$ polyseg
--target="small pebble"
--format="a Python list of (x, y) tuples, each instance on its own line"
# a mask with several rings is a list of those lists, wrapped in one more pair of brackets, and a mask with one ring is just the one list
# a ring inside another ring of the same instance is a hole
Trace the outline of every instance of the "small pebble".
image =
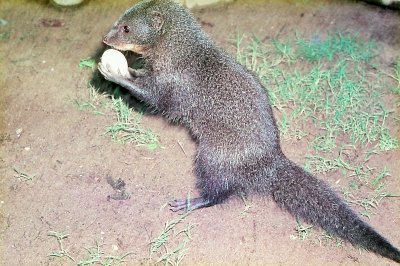
[(17, 139), (18, 138), (20, 137), (23, 130), (21, 129), (23, 128), (20, 128), (16, 130)]

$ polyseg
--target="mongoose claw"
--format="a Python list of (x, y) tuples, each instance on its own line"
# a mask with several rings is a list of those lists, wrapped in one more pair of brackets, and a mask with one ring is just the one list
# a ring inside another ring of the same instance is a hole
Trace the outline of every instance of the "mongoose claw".
[(197, 209), (214, 205), (210, 201), (206, 200), (201, 197), (197, 197), (199, 198), (188, 199), (190, 198), (184, 199), (178, 199), (173, 201), (169, 203), (170, 209), (171, 211), (176, 212), (182, 210), (191, 211)]
[(189, 206), (188, 201), (187, 199), (178, 199), (173, 201), (168, 204), (170, 206), (170, 210), (174, 212), (176, 212), (184, 209), (188, 209)]

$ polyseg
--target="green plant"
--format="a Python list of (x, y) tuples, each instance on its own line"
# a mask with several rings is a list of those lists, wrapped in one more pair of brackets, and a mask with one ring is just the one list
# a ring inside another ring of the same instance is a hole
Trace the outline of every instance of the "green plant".
[(142, 127), (140, 122), (141, 120), (141, 114), (136, 114), (134, 118), (132, 118), (132, 109), (128, 107), (126, 103), (120, 98), (112, 98), (112, 105), (117, 117), (117, 122), (112, 125), (106, 128), (106, 134), (110, 134), (113, 140), (121, 143), (132, 142), (136, 143), (139, 146), (144, 146), (149, 149), (152, 150), (156, 149), (159, 145), (158, 136), (151, 130), (147, 130)]
[(90, 83), (88, 83), (88, 87), (87, 96), (85, 99), (73, 99), (72, 101), (75, 106), (80, 110), (90, 110), (93, 114), (100, 115), (105, 115), (105, 113), (99, 110), (101, 106), (102, 107), (106, 105), (105, 100), (106, 102), (106, 98), (105, 94), (99, 94), (94, 86)]
[(297, 235), (290, 235), (291, 239), (298, 239), (303, 241), (308, 239), (310, 237), (312, 230), (313, 226), (311, 225), (304, 225), (299, 221), (297, 219), (297, 223), (295, 228), (296, 234)]
[(68, 237), (69, 235), (70, 234), (65, 234), (61, 232), (51, 231), (48, 234), (48, 236), (56, 238), (59, 246), (60, 251), (57, 251), (53, 252), (48, 256), (53, 257), (61, 258), (66, 257), (74, 262), (75, 262), (75, 260), (68, 252), (64, 247), (64, 242), (63, 244), (64, 239)]
[(159, 256), (155, 261), (156, 264), (161, 263), (165, 265), (180, 265), (187, 253), (187, 249), (186, 247), (188, 243), (191, 239), (191, 233), (194, 225), (188, 223), (181, 229), (177, 229), (178, 225), (183, 223), (183, 222), (190, 213), (190, 211), (185, 213), (176, 219), (166, 222), (163, 230), (158, 237), (157, 237), (150, 242), (150, 258), (152, 261), (154, 256)]
[(85, 248), (88, 254), (88, 256), (77, 263), (78, 266), (83, 266), (99, 264), (99, 265), (106, 266), (119, 265), (124, 262), (127, 262), (123, 259), (133, 253), (127, 253), (121, 256), (113, 256), (107, 255), (105, 256), (103, 251), (101, 251), (101, 245), (96, 241), (95, 240), (95, 245), (88, 248)]
[(82, 68), (87, 68), (94, 69), (95, 65), (96, 67), (96, 62), (94, 58), (88, 57), (89, 58), (81, 59), (79, 63), (79, 68), (84, 69)]
[(15, 177), (21, 180), (26, 181), (32, 181), (35, 177), (37, 175), (30, 174), (15, 167), (13, 169), (16, 174), (15, 173)]
[[(119, 265), (127, 261), (123, 260), (132, 253), (130, 252), (123, 254), (125, 255), (118, 256), (106, 255), (101, 249), (101, 245), (95, 240), (95, 245), (85, 249), (88, 253), (86, 258), (79, 260), (77, 264), (78, 266), (97, 265), (110, 266), (115, 265)], [(61, 232), (51, 231), (48, 234), (48, 236), (56, 238), (59, 246), (59, 251), (52, 252), (49, 257), (61, 258), (66, 257), (70, 260), (76, 263), (76, 259), (73, 258), (64, 247), (64, 241), (70, 234), (65, 234)]]

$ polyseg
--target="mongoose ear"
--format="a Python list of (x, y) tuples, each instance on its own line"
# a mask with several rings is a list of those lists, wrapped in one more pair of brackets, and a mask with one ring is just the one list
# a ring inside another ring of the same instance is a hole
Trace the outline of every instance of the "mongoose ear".
[(164, 19), (162, 14), (159, 12), (156, 11), (152, 12), (152, 24), (155, 29), (160, 30), (162, 27), (164, 23)]

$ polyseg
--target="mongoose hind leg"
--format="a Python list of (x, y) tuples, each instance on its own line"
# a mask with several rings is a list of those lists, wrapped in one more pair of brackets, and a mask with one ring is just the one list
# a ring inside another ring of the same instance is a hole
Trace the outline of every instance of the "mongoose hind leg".
[(212, 206), (223, 202), (227, 199), (234, 193), (234, 189), (221, 178), (213, 178), (210, 176), (221, 176), (217, 174), (213, 175), (209, 172), (200, 171), (198, 167), (196, 173), (198, 176), (196, 187), (200, 192), (201, 197), (193, 198), (181, 199), (175, 200), (170, 203), (170, 210), (175, 212), (184, 209), (188, 211)]

